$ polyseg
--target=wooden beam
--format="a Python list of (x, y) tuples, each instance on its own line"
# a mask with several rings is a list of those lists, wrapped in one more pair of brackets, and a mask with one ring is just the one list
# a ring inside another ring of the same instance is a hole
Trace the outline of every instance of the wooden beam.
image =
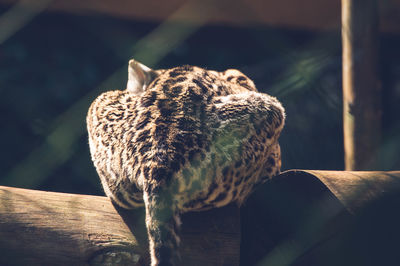
[(342, 0), (342, 34), (343, 56), (343, 120), (344, 136), (345, 170), (372, 170), (376, 168), (376, 158), (380, 142), (381, 132), (381, 94), (378, 75), (378, 27), (377, 0)]
[[(149, 265), (147, 237), (144, 222), (144, 213), (142, 209), (130, 211), (114, 208), (109, 199), (105, 197), (48, 192), (14, 188), (0, 186), (0, 248), (1, 252), (0, 265)], [(182, 240), (180, 250), (183, 265), (239, 265), (240, 229), (240, 221), (239, 210), (235, 205), (211, 211), (185, 214), (182, 218)]]

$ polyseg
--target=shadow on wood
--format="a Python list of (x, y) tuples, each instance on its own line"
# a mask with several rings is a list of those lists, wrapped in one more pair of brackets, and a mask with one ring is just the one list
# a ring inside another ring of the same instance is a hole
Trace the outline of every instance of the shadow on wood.
[[(400, 237), (400, 172), (365, 172), (309, 171), (294, 170), (285, 172), (260, 188), (250, 197), (241, 210), (233, 205), (205, 212), (189, 213), (183, 216), (181, 252), (182, 265), (239, 265), (239, 254), (241, 265), (395, 265), (400, 259), (397, 248)], [(106, 197), (66, 194), (5, 187), (0, 187), (0, 265), (149, 265), (143, 209), (131, 211), (115, 208)]]
[(375, 265), (396, 265), (400, 258), (397, 248), (400, 237), (400, 215), (398, 210), (400, 205), (400, 172), (354, 172), (332, 171), (307, 171), (293, 170), (285, 172), (255, 192), (241, 211), (242, 224), (241, 265)]

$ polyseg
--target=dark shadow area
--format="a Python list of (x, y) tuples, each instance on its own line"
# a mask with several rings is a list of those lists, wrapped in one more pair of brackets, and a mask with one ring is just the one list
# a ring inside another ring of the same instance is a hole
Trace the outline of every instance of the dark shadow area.
[(132, 209), (130, 210), (122, 208), (112, 201), (113, 206), (121, 217), (132, 233), (135, 237), (139, 245), (141, 254), (140, 259), (138, 265), (150, 265), (150, 258), (148, 250), (148, 242), (147, 231), (145, 223), (145, 209), (143, 208)]
[[(1, 157), (0, 170), (4, 173), (0, 178), (0, 184), (64, 192), (103, 195), (97, 175), (91, 163), (87, 141), (85, 118), (90, 103), (101, 91), (125, 88), (127, 62), (133, 55), (135, 45), (160, 25), (160, 23), (129, 20), (98, 15), (83, 16), (52, 12), (44, 12), (37, 16), (14, 35), (0, 45), (0, 118), (4, 126), (0, 136), (6, 140)], [(341, 42), (339, 29), (330, 31), (310, 31), (298, 29), (278, 28), (257, 25), (240, 27), (216, 25), (206, 25), (200, 27), (175, 47), (152, 68), (166, 68), (186, 64), (196, 65), (217, 70), (237, 67), (254, 80), (259, 90), (278, 97), (286, 108), (287, 120), (285, 128), (280, 139), (283, 161), (283, 169), (343, 169), (341, 85)], [(384, 102), (384, 141), (380, 150), (380, 170), (393, 170), (399, 168), (399, 125), (397, 117), (400, 78), (400, 55), (397, 50), (400, 45), (400, 37), (395, 34), (382, 34), (381, 45), (381, 67)], [(108, 80), (112, 75), (121, 68), (121, 73)], [(0, 9), (0, 15), (7, 11), (7, 6)], [(180, 31), (179, 22), (172, 30)]]
[[(241, 265), (296, 265), (300, 266), (317, 265), (397, 265), (399, 258), (397, 240), (400, 235), (399, 223), (400, 216), (396, 210), (400, 201), (399, 174), (393, 175), (394, 179), (388, 181), (393, 187), (383, 193), (371, 195), (382, 183), (382, 177), (377, 175), (369, 187), (349, 197), (354, 197), (354, 201), (347, 202), (356, 212), (349, 212), (346, 207), (326, 186), (321, 180), (309, 173), (303, 172), (287, 171), (258, 190), (251, 197), (241, 212), (242, 224), (241, 257)], [(365, 197), (369, 194), (363, 205), (359, 203), (355, 197)], [(336, 190), (343, 193), (352, 193), (339, 185)]]
[(400, 236), (400, 231), (399, 227), (400, 219), (400, 215), (398, 211), (398, 207), (400, 203), (400, 192), (395, 193), (389, 193), (361, 210), (360, 214), (353, 218), (349, 224), (330, 238), (321, 243), (295, 261), (294, 265), (325, 265), (329, 266), (340, 265), (364, 265), (368, 266), (379, 265), (398, 265), (400, 259), (400, 255), (398, 251), (398, 240)]

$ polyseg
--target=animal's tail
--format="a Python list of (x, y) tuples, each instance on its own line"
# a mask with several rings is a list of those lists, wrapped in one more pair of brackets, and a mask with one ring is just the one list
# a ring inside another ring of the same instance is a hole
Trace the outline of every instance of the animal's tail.
[(159, 191), (155, 192), (146, 188), (143, 194), (146, 211), (146, 224), (149, 240), (149, 247), (151, 258), (151, 266), (161, 266), (174, 265), (174, 261), (179, 257), (177, 249), (180, 241), (178, 233), (180, 225), (180, 216), (173, 202), (171, 195), (168, 193), (163, 193)]

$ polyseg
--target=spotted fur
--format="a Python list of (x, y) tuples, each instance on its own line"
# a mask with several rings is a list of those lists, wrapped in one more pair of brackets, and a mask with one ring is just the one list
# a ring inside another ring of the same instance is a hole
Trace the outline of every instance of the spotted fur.
[(165, 70), (154, 71), (131, 59), (129, 66), (129, 77), (127, 89), (104, 92), (91, 104), (87, 117), (90, 147), (92, 158), (107, 196), (123, 208), (133, 208), (145, 205), (146, 212), (146, 224), (149, 236), (152, 265), (172, 265), (179, 242), (178, 230), (180, 224), (179, 215), (185, 212), (203, 210), (224, 206), (231, 202), (242, 204), (255, 187), (278, 173), (281, 165), (278, 138), (283, 127), (285, 118), (284, 109), (276, 98), (258, 92), (253, 82), (240, 71), (231, 69), (223, 72), (212, 71), (192, 66), (183, 66)]

